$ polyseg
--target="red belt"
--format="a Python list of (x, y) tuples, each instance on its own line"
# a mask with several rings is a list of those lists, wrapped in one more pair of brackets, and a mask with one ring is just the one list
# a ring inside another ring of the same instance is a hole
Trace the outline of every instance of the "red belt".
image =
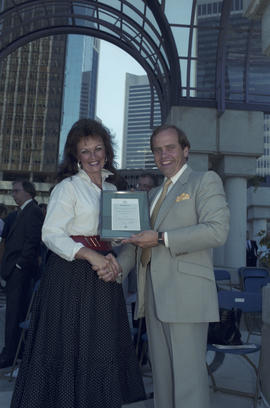
[(106, 241), (102, 241), (101, 242), (99, 235), (94, 236), (71, 236), (71, 237), (75, 242), (79, 242), (83, 244), (85, 247), (98, 251), (110, 251), (112, 248), (111, 243)]

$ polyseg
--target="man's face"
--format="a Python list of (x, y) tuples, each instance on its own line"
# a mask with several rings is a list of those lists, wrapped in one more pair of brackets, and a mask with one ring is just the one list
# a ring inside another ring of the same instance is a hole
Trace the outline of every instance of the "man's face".
[(19, 206), (23, 205), (26, 201), (32, 198), (30, 194), (23, 189), (22, 183), (18, 182), (13, 185), (12, 194), (14, 200), (18, 206)]
[(178, 135), (174, 129), (166, 129), (157, 134), (153, 139), (152, 143), (155, 162), (157, 166), (163, 175), (169, 178), (175, 175), (181, 168), (186, 162), (188, 155), (189, 151), (189, 147), (182, 148), (178, 141)]
[(137, 189), (137, 190), (142, 191), (149, 191), (154, 187), (154, 183), (151, 177), (147, 176), (140, 176), (138, 180)]

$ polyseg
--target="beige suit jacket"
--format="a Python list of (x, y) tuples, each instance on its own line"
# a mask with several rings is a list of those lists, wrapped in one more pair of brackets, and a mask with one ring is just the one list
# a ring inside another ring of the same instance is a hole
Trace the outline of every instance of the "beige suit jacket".
[[(138, 268), (137, 281), (138, 290), (136, 312), (137, 318), (144, 316), (144, 297), (146, 273), (151, 273), (157, 315), (160, 320), (166, 322), (206, 322), (219, 320), (217, 294), (212, 261), (212, 248), (225, 244), (229, 228), (229, 210), (225, 198), (222, 182), (218, 175), (211, 171), (203, 173), (194, 171), (188, 166), (169, 192), (160, 209), (154, 228), (157, 231), (167, 232), (168, 240), (168, 248), (161, 244), (152, 248), (152, 254), (150, 266), (147, 270), (141, 266), (140, 259), (141, 249), (135, 250), (134, 245), (125, 245), (120, 253), (118, 260), (123, 269), (124, 278), (136, 262)], [(150, 202), (154, 199), (160, 188), (151, 189)]]

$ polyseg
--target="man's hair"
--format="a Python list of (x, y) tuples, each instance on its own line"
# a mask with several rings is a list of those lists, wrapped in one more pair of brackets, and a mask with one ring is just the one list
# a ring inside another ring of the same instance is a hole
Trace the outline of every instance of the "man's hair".
[(173, 125), (166, 124), (158, 127), (154, 130), (151, 136), (150, 143), (151, 149), (153, 152), (153, 138), (158, 134), (163, 131), (171, 129), (174, 130), (177, 134), (179, 143), (182, 148), (183, 149), (187, 147), (190, 149), (190, 143), (184, 131), (179, 128), (178, 127)]
[(24, 191), (28, 193), (32, 198), (33, 200), (36, 195), (36, 190), (34, 184), (29, 181), (30, 180), (24, 179), (16, 179), (12, 184), (14, 185), (18, 183), (21, 183), (22, 186)]
[(141, 178), (145, 178), (146, 177), (150, 178), (153, 182), (153, 184), (154, 188), (157, 184), (157, 181), (155, 175), (154, 175), (150, 173), (143, 173), (139, 175), (138, 180)]

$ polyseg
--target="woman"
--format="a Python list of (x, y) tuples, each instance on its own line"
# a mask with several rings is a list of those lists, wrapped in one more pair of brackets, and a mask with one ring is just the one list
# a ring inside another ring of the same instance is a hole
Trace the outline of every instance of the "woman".
[(104, 181), (114, 170), (113, 163), (114, 155), (109, 134), (101, 124), (93, 120), (83, 119), (75, 123), (68, 134), (64, 152), (64, 160), (59, 172), (59, 182), (52, 191), (42, 232), (42, 239), (51, 251), (33, 310), (30, 330), (11, 405), (12, 408), (117, 408), (123, 404), (145, 398), (144, 389), (131, 339), (122, 288), (118, 283), (109, 281), (116, 278), (119, 268), (108, 243), (100, 241), (98, 234), (99, 220), (99, 203), (101, 190), (115, 190), (114, 186)]

